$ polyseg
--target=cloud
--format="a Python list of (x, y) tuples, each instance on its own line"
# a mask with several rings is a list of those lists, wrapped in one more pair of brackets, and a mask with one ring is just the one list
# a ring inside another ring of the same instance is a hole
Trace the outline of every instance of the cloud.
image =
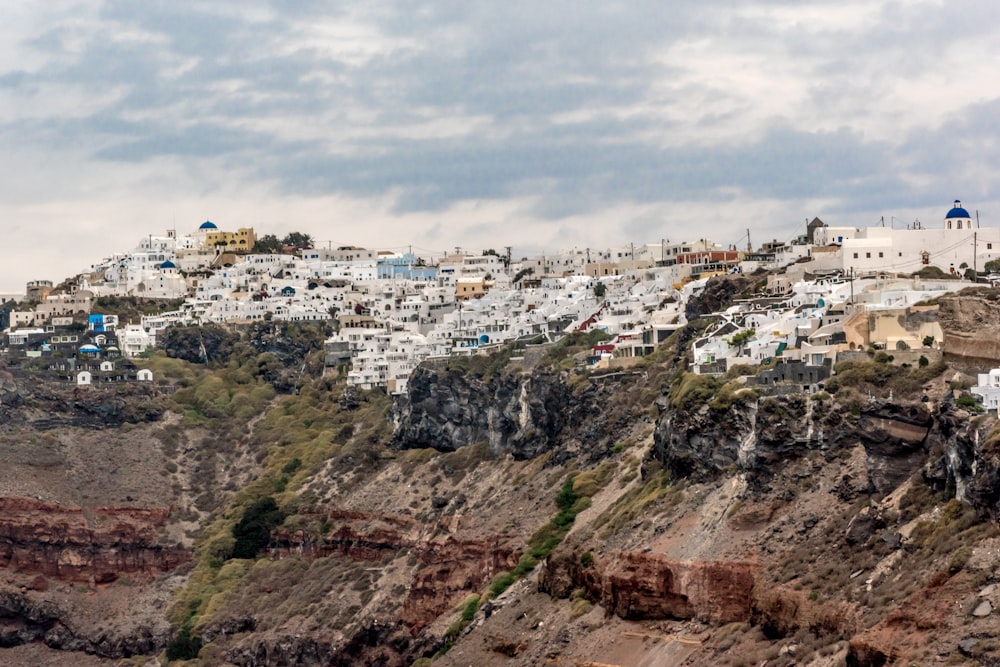
[(487, 231), (521, 232), (540, 242), (592, 243), (632, 235), (675, 236), (709, 218), (721, 238), (748, 226), (780, 230), (814, 214), (844, 224), (868, 224), (883, 214), (929, 207), (928, 218), (956, 195), (996, 209), (998, 83), (994, 80), (998, 9), (984, 0), (965, 2), (960, 10), (934, 2), (681, 2), (535, 3), (402, 2), (368, 3), (208, 1), (197, 3), (62, 0), (18, 9), (0, 31), (0, 149), (19, 164), (0, 168), (7, 215), (20, 221), (59, 220), (70, 234), (90, 228), (50, 204), (72, 204), (79, 221), (105, 218), (108, 230), (123, 227), (110, 201), (145, 201), (147, 210), (178, 201), (196, 211), (201, 198), (265, 228), (293, 223), (259, 216), (292, 202), (301, 216), (343, 205), (368, 228), (385, 227), (439, 244), (484, 243)]

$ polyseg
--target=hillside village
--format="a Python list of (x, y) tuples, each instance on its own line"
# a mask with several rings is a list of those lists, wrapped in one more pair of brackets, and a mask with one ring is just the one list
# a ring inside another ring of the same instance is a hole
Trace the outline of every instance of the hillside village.
[[(101, 381), (150, 380), (132, 361), (148, 353), (167, 326), (208, 324), (243, 324), (268, 321), (325, 321), (334, 332), (326, 344), (326, 365), (356, 387), (405, 394), (410, 372), (425, 359), (486, 351), (515, 340), (524, 351), (574, 332), (600, 331), (607, 335), (580, 362), (599, 368), (626, 367), (688, 322), (689, 302), (714, 276), (755, 277), (759, 288), (724, 311), (713, 313), (703, 334), (692, 343), (695, 373), (722, 374), (735, 365), (781, 361), (753, 381), (809, 392), (818, 389), (839, 358), (880, 348), (891, 352), (896, 363), (926, 364), (940, 356), (941, 329), (934, 316), (936, 297), (1000, 277), (988, 272), (1000, 258), (1000, 229), (981, 227), (957, 200), (939, 224), (915, 223), (902, 229), (832, 227), (815, 218), (796, 240), (766, 243), (755, 250), (721, 246), (707, 239), (622, 246), (603, 250), (573, 248), (560, 253), (519, 259), (491, 250), (475, 255), (458, 250), (435, 257), (349, 246), (316, 248), (305, 234), (290, 234), (283, 244), (270, 235), (259, 238), (251, 227), (226, 232), (208, 220), (189, 234), (146, 235), (132, 250), (110, 256), (60, 285), (42, 279), (28, 282), (24, 294), (4, 304), (3, 353), (8, 360), (23, 359), (80, 384)], [(105, 306), (125, 296), (160, 302), (164, 308), (122, 321)]]

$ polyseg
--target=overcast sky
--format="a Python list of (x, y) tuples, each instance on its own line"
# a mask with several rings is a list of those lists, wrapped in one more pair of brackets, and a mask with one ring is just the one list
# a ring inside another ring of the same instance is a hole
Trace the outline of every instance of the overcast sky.
[(252, 226), (260, 233), (306, 232), (322, 243), (398, 248), (412, 244), (425, 254), (459, 246), (472, 250), (512, 245), (516, 256), (540, 250), (703, 238), (737, 244), (749, 226), (753, 242), (792, 238), (814, 215), (833, 225), (939, 223), (955, 197), (980, 214), (984, 226), (1000, 226), (1000, 5), (995, 0), (939, 2), (818, 1), (492, 2), (356, 2), (217, 0), (50, 0), (4, 4), (0, 12), (0, 218), (4, 235), (0, 289), (17, 290), (29, 279), (59, 280), (168, 227), (186, 233), (208, 218), (224, 229)]

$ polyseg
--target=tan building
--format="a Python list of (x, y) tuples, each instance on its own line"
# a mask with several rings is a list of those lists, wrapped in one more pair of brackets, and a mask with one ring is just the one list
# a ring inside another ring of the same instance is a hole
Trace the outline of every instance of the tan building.
[(865, 350), (871, 345), (888, 350), (921, 350), (925, 338), (930, 338), (939, 343), (943, 338), (943, 333), (937, 318), (938, 305), (916, 306), (900, 309), (874, 310), (858, 310), (843, 324), (847, 346), (853, 350)]
[(38, 303), (44, 302), (47, 297), (53, 290), (53, 282), (46, 280), (36, 280), (27, 282), (26, 287), (26, 292), (25, 296), (26, 300)]
[(205, 235), (205, 246), (209, 248), (215, 248), (230, 252), (245, 254), (251, 252), (257, 240), (257, 238), (253, 228), (240, 228), (235, 232), (217, 231), (209, 230)]
[(485, 278), (460, 278), (456, 284), (456, 299), (459, 300), (477, 299), (486, 294), (486, 283)]

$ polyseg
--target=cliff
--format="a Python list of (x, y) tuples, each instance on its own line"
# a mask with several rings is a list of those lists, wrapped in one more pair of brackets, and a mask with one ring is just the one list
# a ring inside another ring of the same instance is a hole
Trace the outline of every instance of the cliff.
[(71, 508), (19, 498), (0, 498), (0, 566), (23, 573), (35, 573), (68, 581), (92, 581), (96, 583), (108, 583), (125, 574), (136, 573), (154, 574), (171, 571), (190, 558), (189, 549), (160, 544), (156, 532), (166, 524), (170, 514), (170, 508), (141, 509), (105, 507), (89, 509)]
[(1000, 358), (1000, 291), (994, 288), (972, 288), (963, 292), (961, 296), (951, 295), (940, 299), (939, 322), (944, 334), (942, 348), (946, 354), (962, 364), (984, 364), (996, 366)]
[[(1, 448), (15, 470), (0, 473), (7, 500), (0, 501), (0, 565), (7, 577), (3, 615), (11, 645), (32, 642), (108, 656), (168, 654), (202, 665), (408, 665), (667, 664), (877, 664), (881, 661), (999, 657), (991, 647), (993, 612), (979, 609), (994, 593), (1000, 487), (996, 417), (975, 415), (956, 401), (944, 364), (908, 369), (872, 359), (841, 367), (819, 395), (768, 395), (736, 378), (703, 379), (685, 373), (689, 327), (626, 372), (591, 373), (573, 368), (574, 346), (548, 348), (530, 371), (510, 360), (510, 351), (415, 370), (405, 398), (347, 390), (336, 378), (295, 376), (273, 359), (298, 357), (306, 348), (261, 333), (260, 354), (233, 340), (230, 358), (206, 369), (175, 359), (161, 361), (181, 385), (175, 394), (71, 397), (66, 388), (0, 378), (10, 398)], [(90, 617), (112, 602), (146, 611), (130, 619), (119, 613), (109, 629)], [(107, 428), (85, 417), (119, 401), (119, 427)]]

